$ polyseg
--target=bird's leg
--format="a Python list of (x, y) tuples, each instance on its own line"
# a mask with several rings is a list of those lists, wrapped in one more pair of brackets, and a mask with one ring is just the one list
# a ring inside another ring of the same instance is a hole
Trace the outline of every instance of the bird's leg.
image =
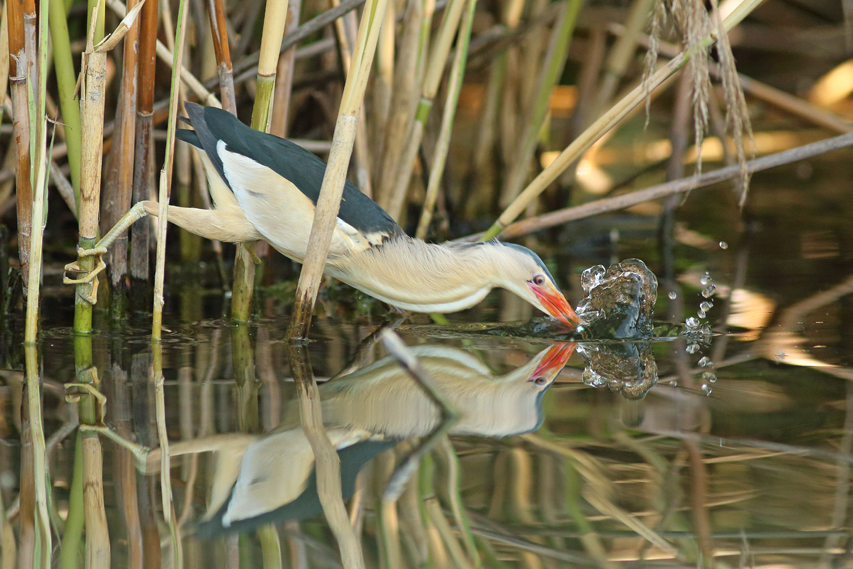
[(95, 269), (79, 278), (74, 279), (64, 276), (63, 284), (80, 284), (90, 282), (94, 280), (92, 296), (86, 300), (95, 305), (97, 286), (97, 275), (107, 267), (101, 257), (117, 237), (127, 230), (133, 223), (147, 215), (143, 202), (137, 202), (95, 246), (90, 249), (82, 249), (78, 247), (78, 261), (65, 265), (65, 272), (83, 273), (79, 265), (79, 259), (83, 257), (94, 256), (98, 259)]

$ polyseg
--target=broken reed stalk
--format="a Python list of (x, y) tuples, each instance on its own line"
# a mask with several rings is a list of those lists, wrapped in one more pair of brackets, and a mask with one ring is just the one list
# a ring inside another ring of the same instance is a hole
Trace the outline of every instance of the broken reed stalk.
[(16, 175), (16, 182), (18, 230), (18, 244), (24, 295), (28, 294), (29, 265), (32, 210), (31, 145), (28, 86), (29, 66), (28, 58), (35, 56), (33, 51), (26, 49), (26, 19), (35, 17), (35, 0), (7, 1), (10, 70), (11, 96), (13, 108), (13, 123), (15, 146), (17, 154)]
[(387, 0), (371, 0), (365, 5), (353, 55), (351, 73), (347, 76), (327, 167), (316, 206), (306, 255), (297, 288), (294, 308), (287, 334), (288, 339), (306, 338), (310, 325), (314, 304), (324, 270), (327, 255), (340, 206), (346, 175), (356, 133), (357, 119), (362, 103), (376, 49), (380, 28), (383, 21)]
[(448, 153), (453, 124), (459, 96), (464, 80), (468, 49), (476, 6), (476, 1), (471, 1), (467, 10), (464, 15), (458, 34), (455, 53), (450, 75), (441, 126), (430, 172), (426, 195), (421, 215), (415, 236), (420, 239), (425, 239), (432, 219), (433, 210), (436, 202), (443, 175)]
[[(107, 54), (105, 50), (99, 50), (94, 47), (103, 37), (103, 11), (96, 6), (89, 9), (93, 16), (88, 28), (86, 48), (82, 57), (81, 82), (80, 90), (82, 97), (80, 102), (81, 114), (81, 181), (78, 225), (79, 229), (78, 248), (90, 249), (97, 241), (103, 149), (103, 135)], [(96, 301), (98, 276), (76, 284), (74, 332), (86, 334), (91, 333), (93, 305)], [(79, 257), (77, 264), (81, 272), (90, 275), (95, 268), (95, 258), (91, 256)]]
[[(151, 199), (154, 176), (154, 164), (153, 117), (157, 34), (159, 14), (158, 9), (158, 0), (146, 0), (140, 15), (138, 61), (138, 93), (136, 114), (133, 187), (132, 204)], [(131, 252), (129, 269), (133, 293), (139, 288), (147, 293), (149, 289), (150, 223), (144, 222), (135, 225), (130, 231)]]
[(583, 3), (581, 0), (566, 0), (564, 9), (555, 24), (551, 35), (551, 39), (543, 65), (536, 83), (535, 96), (526, 114), (524, 131), (517, 146), (501, 196), (501, 206), (506, 207), (520, 192), (530, 172), (530, 167), (542, 127), (548, 113), (550, 98), (553, 89), (561, 77), (567, 58), (578, 14)]
[[(138, 100), (138, 55), (139, 23), (134, 21), (125, 36), (120, 93), (116, 114), (118, 128), (113, 138), (114, 165), (115, 175), (113, 187), (107, 189), (111, 195), (104, 201), (103, 224), (108, 231), (131, 208), (133, 191), (135, 146), (136, 134), (136, 112)], [(115, 308), (114, 317), (121, 318), (125, 312), (126, 289), (125, 284), (128, 267), (128, 233), (121, 233), (111, 251), (108, 271), (111, 287), (111, 305)], [(138, 4), (137, 0), (128, 0), (128, 8), (132, 10)]]
[(226, 25), (225, 11), (223, 0), (208, 0), (208, 16), (210, 24), (214, 51), (217, 62), (217, 72), (223, 108), (229, 112), (236, 115), (236, 104), (231, 57)]
[(49, 3), (49, 20), (54, 61), (54, 68), (61, 112), (61, 121), (65, 127), (65, 140), (67, 147), (67, 157), (70, 170), (71, 182), (74, 189), (75, 201), (78, 207), (80, 199), (81, 143), (81, 123), (79, 102), (74, 98), (74, 93), (77, 79), (71, 51), (65, 8), (62, 1), (54, 1)]
[(446, 7), (438, 36), (430, 53), (429, 62), (424, 80), (420, 99), (415, 112), (415, 119), (406, 138), (388, 201), (386, 211), (396, 220), (400, 220), (405, 203), (407, 193), (418, 150), (422, 141), (425, 125), (445, 69), (448, 55), (458, 28), (465, 3), (473, 0), (450, 0), (450, 4)]
[(302, 429), (311, 446), (314, 455), (318, 495), (325, 516), (339, 546), (342, 564), (345, 569), (362, 569), (365, 565), (360, 541), (357, 537), (349, 520), (342, 496), (340, 464), (340, 460), (323, 424), (320, 394), (308, 358), (308, 350), (303, 346), (289, 345), (291, 372), (293, 376), (298, 398)]
[(174, 160), (175, 140), (175, 133), (177, 126), (177, 114), (181, 91), (180, 73), (183, 59), (188, 13), (187, 0), (181, 0), (179, 4), (171, 82), (168, 123), (164, 165), (160, 172), (158, 226), (154, 288), (152, 328), (152, 342), (159, 343), (162, 335), (162, 313), (164, 302), (164, 289), (166, 242), (168, 223), (168, 209)]
[[(644, 100), (648, 93), (656, 88), (686, 63), (691, 55), (691, 51), (686, 50), (651, 75), (645, 82), (637, 86), (599, 118), (566, 148), (546, 169), (542, 171), (504, 211), (498, 219), (483, 236), (483, 240), (493, 239), (501, 234), (502, 230), (519, 216), (535, 198), (539, 196), (560, 174), (580, 157), (595, 141), (612, 128), (634, 108)], [(723, 29), (728, 32), (756, 7), (761, 4), (761, 0), (745, 0), (723, 19)], [(693, 50), (706, 50), (717, 41), (717, 33), (716, 29), (704, 38)]]
[[(620, 196), (602, 199), (578, 206), (563, 209), (513, 223), (504, 229), (500, 236), (508, 239), (524, 236), (539, 230), (609, 212), (620, 210), (646, 202), (707, 187), (717, 183), (737, 178), (741, 173), (740, 165), (733, 165), (699, 175), (669, 182)], [(806, 159), (828, 152), (853, 145), (853, 132), (756, 159), (746, 162), (746, 169), (750, 175), (760, 171)], [(485, 234), (469, 236), (464, 241), (484, 240)]]

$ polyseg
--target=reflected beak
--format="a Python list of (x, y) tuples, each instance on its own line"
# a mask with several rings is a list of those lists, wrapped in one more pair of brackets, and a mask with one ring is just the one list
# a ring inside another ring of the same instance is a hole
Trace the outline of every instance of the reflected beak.
[(573, 343), (559, 343), (550, 347), (543, 357), (539, 365), (531, 376), (532, 378), (539, 377), (546, 377), (551, 378), (562, 370), (575, 350), (577, 344)]
[(572, 308), (562, 293), (558, 290), (550, 283), (547, 283), (541, 287), (531, 285), (532, 290), (549, 314), (571, 329), (575, 329), (583, 323)]

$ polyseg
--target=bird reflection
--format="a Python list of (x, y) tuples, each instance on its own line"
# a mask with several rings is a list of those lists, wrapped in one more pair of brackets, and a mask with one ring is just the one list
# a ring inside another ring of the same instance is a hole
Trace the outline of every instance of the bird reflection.
[[(244, 531), (268, 522), (314, 517), (321, 512), (315, 476), (314, 454), (300, 424), (298, 407), (295, 403), (287, 409), (285, 419), (274, 433), (258, 436), (240, 434), (220, 436), (210, 442), (192, 441), (198, 450), (189, 452), (216, 450), (216, 466), (208, 510), (198, 527), (198, 533), (210, 535), (224, 531)], [(341, 465), (342, 492), (345, 499), (352, 494), (357, 473), (372, 457), (408, 438), (427, 436), (439, 427), (441, 413), (424, 392), (391, 357), (387, 357), (350, 374), (333, 380), (320, 387), (323, 419), (330, 440), (337, 450)], [(575, 344), (561, 343), (541, 351), (526, 364), (504, 375), (494, 375), (482, 361), (465, 351), (444, 346), (419, 346), (411, 348), (445, 397), (462, 415), (449, 431), (453, 434), (492, 437), (504, 437), (535, 431), (543, 421), (542, 397), (575, 350)], [(180, 452), (177, 444), (171, 450)]]

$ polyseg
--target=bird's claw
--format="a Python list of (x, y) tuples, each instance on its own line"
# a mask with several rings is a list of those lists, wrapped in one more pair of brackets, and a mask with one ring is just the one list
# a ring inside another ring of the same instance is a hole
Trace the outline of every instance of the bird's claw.
[(92, 283), (92, 289), (89, 295), (83, 298), (91, 304), (96, 304), (97, 298), (98, 282), (97, 275), (105, 270), (106, 265), (101, 256), (106, 252), (106, 247), (94, 247), (90, 249), (83, 249), (78, 246), (77, 250), (79, 258), (94, 256), (97, 258), (97, 264), (93, 270), (87, 272), (79, 266), (79, 260), (68, 264), (64, 268), (65, 272), (83, 273), (87, 273), (83, 276), (75, 280), (63, 274), (63, 283), (75, 285)]
[(65, 398), (68, 403), (77, 403), (82, 395), (88, 394), (94, 397), (97, 401), (97, 418), (98, 424), (89, 426), (102, 426), (104, 423), (104, 419), (106, 412), (106, 406), (107, 398), (91, 383), (86, 383), (74, 382), (65, 384)]

